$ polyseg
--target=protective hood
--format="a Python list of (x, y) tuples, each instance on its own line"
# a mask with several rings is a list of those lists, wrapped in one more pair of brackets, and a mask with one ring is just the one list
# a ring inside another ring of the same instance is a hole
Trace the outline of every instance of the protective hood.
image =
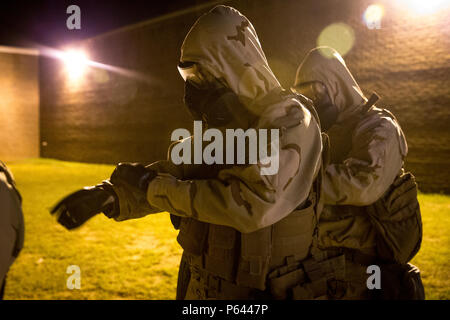
[(214, 77), (222, 82), (238, 96), (241, 103), (250, 111), (256, 114), (262, 113), (257, 106), (259, 101), (274, 89), (282, 87), (270, 69), (255, 30), (249, 20), (234, 8), (220, 5), (200, 17), (193, 26), (187, 35), (182, 45), (180, 62), (196, 62)]
[(310, 51), (298, 68), (296, 76), (295, 85), (306, 82), (315, 81), (321, 81), (327, 87), (331, 100), (337, 108), (339, 113), (337, 120), (338, 123), (347, 118), (359, 109), (367, 100), (364, 96), (359, 86), (348, 69), (341, 55), (335, 50), (329, 47), (319, 47)]

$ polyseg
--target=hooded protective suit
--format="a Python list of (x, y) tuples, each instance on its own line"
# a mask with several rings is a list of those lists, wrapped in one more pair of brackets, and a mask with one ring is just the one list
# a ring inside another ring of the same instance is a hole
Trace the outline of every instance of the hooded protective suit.
[[(295, 84), (313, 81), (320, 81), (326, 86), (332, 102), (338, 109), (337, 121), (327, 132), (330, 139), (330, 164), (326, 167), (323, 184), (325, 207), (319, 225), (319, 245), (325, 248), (350, 248), (371, 257), (377, 255), (377, 231), (367, 213), (366, 206), (373, 204), (386, 193), (396, 178), (402, 171), (403, 161), (407, 153), (407, 145), (405, 137), (396, 119), (389, 111), (372, 106), (368, 111), (365, 105), (367, 100), (339, 54), (334, 49), (327, 47), (320, 47), (310, 51), (298, 69)], [(350, 283), (346, 293), (346, 298), (364, 298), (366, 291), (365, 282), (367, 278), (365, 267), (347, 263), (347, 279)]]
[[(161, 161), (149, 166), (158, 171), (157, 177), (150, 182), (147, 192), (147, 200), (152, 209), (144, 210), (134, 210), (127, 204), (126, 195), (116, 186), (116, 192), (119, 197), (120, 213), (115, 219), (122, 220), (140, 217), (152, 212), (170, 211), (175, 226), (180, 229), (178, 241), (184, 250), (184, 256), (193, 274), (186, 298), (190, 299), (201, 298), (242, 299), (255, 297), (254, 292), (264, 292), (269, 272), (284, 264), (286, 255), (297, 261), (308, 257), (315, 225), (315, 197), (310, 191), (321, 166), (321, 134), (317, 123), (310, 113), (294, 96), (283, 91), (269, 67), (255, 31), (249, 20), (232, 7), (218, 6), (199, 18), (187, 35), (182, 46), (181, 61), (196, 62), (211, 75), (234, 92), (240, 102), (257, 119), (248, 127), (256, 129), (280, 128), (279, 155), (279, 171), (271, 175), (261, 175), (262, 164), (230, 165), (175, 165), (169, 161)], [(296, 109), (297, 118), (288, 116), (292, 109)], [(281, 127), (277, 121), (281, 118), (287, 119)], [(276, 149), (272, 143), (272, 152)]]
[[(150, 183), (147, 194), (149, 203), (154, 207), (181, 216), (193, 217), (201, 221), (230, 226), (244, 232), (251, 232), (275, 223), (286, 216), (308, 197), (311, 185), (320, 167), (321, 139), (317, 124), (307, 109), (291, 95), (283, 95), (280, 85), (270, 69), (254, 29), (250, 22), (235, 9), (224, 6), (218, 6), (198, 19), (186, 37), (182, 47), (181, 61), (197, 62), (216, 78), (223, 80), (230, 89), (237, 95), (243, 106), (259, 116), (252, 128), (271, 128), (276, 119), (286, 116), (291, 108), (300, 108), (304, 114), (301, 124), (292, 129), (300, 138), (291, 146), (288, 130), (281, 139), (279, 155), (280, 167), (278, 174), (265, 176), (260, 174), (261, 164), (231, 167), (221, 169), (215, 178), (206, 180), (199, 179), (183, 181), (167, 175), (160, 175)], [(133, 213), (121, 210), (117, 220), (134, 218)]]
[[(321, 81), (327, 88), (332, 101), (337, 108), (339, 113), (336, 124), (330, 131), (332, 161), (326, 170), (324, 185), (324, 191), (325, 203), (339, 205), (369, 205), (378, 200), (392, 183), (402, 167), (408, 149), (405, 137), (396, 119), (387, 111), (374, 107), (362, 116), (362, 109), (367, 100), (348, 69), (343, 59), (333, 48), (321, 47), (312, 50), (303, 61), (297, 72), (296, 84), (311, 81)], [(349, 133), (345, 136), (351, 140), (340, 141), (344, 135), (343, 133)]]
[(5, 278), (8, 270), (22, 249), (24, 240), (24, 224), (21, 206), (21, 199), (20, 195), (15, 187), (14, 179), (11, 173), (0, 160), (0, 300), (2, 292)]
[[(330, 47), (320, 47), (310, 51), (301, 64), (297, 72), (295, 84), (312, 81), (321, 81), (326, 87), (332, 100), (339, 112), (336, 124), (327, 132), (330, 139), (330, 163), (325, 170), (323, 185), (324, 200), (327, 205), (323, 216), (324, 220), (337, 210), (342, 228), (330, 227), (324, 222), (320, 229), (323, 246), (343, 246), (351, 248), (372, 250), (375, 245), (375, 234), (370, 222), (361, 209), (350, 206), (364, 206), (372, 204), (380, 198), (387, 190), (401, 170), (408, 149), (405, 137), (398, 123), (393, 115), (386, 110), (373, 107), (367, 112), (363, 108), (367, 100), (348, 69), (340, 54)], [(348, 221), (343, 213), (348, 211)], [(340, 205), (332, 208), (331, 205)]]

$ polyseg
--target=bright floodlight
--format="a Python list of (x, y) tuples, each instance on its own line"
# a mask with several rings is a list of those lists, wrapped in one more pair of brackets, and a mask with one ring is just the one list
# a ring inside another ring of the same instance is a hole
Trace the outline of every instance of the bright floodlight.
[(84, 73), (87, 67), (88, 59), (86, 55), (83, 51), (79, 50), (70, 50), (64, 53), (64, 60), (67, 72), (71, 80), (75, 80), (80, 78)]
[(380, 29), (381, 27), (381, 21), (383, 17), (384, 13), (384, 8), (380, 5), (376, 4), (372, 4), (365, 10), (364, 15), (363, 17), (367, 27), (370, 29)]
[(444, 6), (449, 4), (447, 0), (399, 0), (402, 2), (403, 6), (407, 7), (411, 9), (417, 14), (429, 14), (434, 13), (440, 9), (442, 9)]

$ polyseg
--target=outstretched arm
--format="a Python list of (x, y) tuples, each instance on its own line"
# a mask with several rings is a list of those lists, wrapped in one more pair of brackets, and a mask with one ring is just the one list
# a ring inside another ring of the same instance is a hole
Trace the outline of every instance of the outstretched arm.
[[(195, 180), (181, 180), (169, 175), (159, 175), (148, 185), (147, 198), (150, 205), (183, 217), (190, 217), (200, 221), (232, 227), (244, 233), (251, 232), (275, 223), (285, 217), (306, 200), (320, 164), (321, 141), (318, 129), (304, 128), (296, 135), (298, 144), (288, 143), (280, 146), (279, 163), (279, 172), (274, 175), (261, 175), (259, 165), (237, 166), (222, 170), (215, 179)], [(309, 137), (302, 140), (299, 144), (298, 137)]]

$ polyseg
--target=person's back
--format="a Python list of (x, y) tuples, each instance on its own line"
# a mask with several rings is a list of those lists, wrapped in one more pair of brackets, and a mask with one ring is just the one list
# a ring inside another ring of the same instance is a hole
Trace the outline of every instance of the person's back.
[[(407, 152), (406, 140), (397, 120), (389, 111), (373, 106), (377, 99), (375, 95), (367, 100), (339, 54), (333, 48), (321, 47), (310, 51), (299, 67), (293, 90), (314, 100), (330, 141), (329, 163), (325, 170), (323, 189), (325, 206), (319, 225), (319, 242), (321, 247), (339, 249), (335, 251), (345, 252), (347, 257), (346, 269), (348, 286), (345, 298), (355, 299), (368, 297), (366, 269), (368, 265), (387, 262), (401, 265), (407, 263), (418, 250), (420, 245), (421, 231), (420, 211), (417, 200), (417, 189), (412, 175), (405, 174), (402, 168)], [(399, 211), (406, 206), (411, 209)], [(397, 202), (392, 206), (394, 197)]]
[(21, 204), (21, 196), (15, 187), (15, 183), (11, 173), (4, 164), (0, 160), (0, 285), (1, 289), (0, 294), (0, 299), (3, 298), (7, 272), (19, 253), (23, 246), (24, 236), (24, 225)]

